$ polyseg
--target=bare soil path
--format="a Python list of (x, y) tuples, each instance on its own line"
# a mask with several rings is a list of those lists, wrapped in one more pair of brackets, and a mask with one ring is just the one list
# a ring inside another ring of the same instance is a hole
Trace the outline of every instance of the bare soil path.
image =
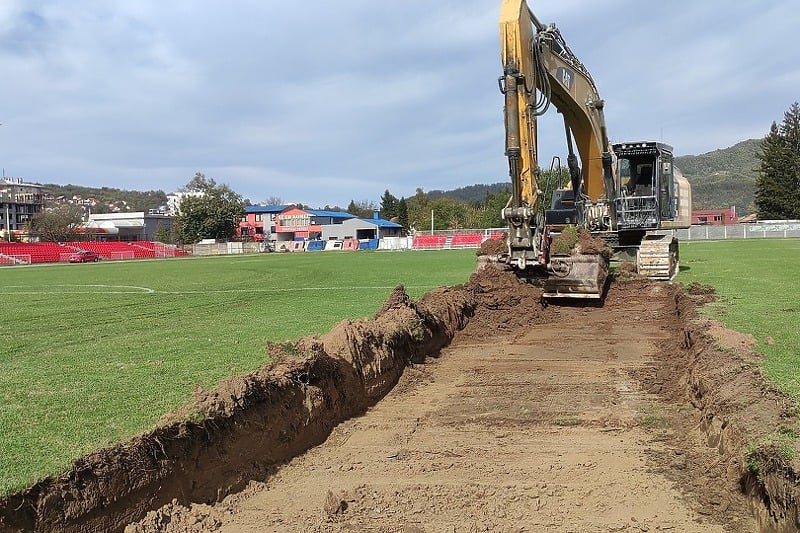
[(220, 530), (226, 532), (290, 531), (468, 532), (477, 531), (754, 531), (759, 528), (746, 512), (714, 514), (697, 504), (700, 494), (679, 491), (677, 483), (665, 476), (682, 454), (667, 437), (670, 416), (676, 409), (644, 391), (635, 375), (649, 364), (662, 341), (676, 334), (669, 319), (672, 301), (663, 285), (614, 289), (603, 307), (549, 307), (530, 320), (516, 319), (499, 324), (473, 319), (437, 360), (407, 369), (395, 390), (364, 415), (340, 424), (325, 442), (279, 468), (263, 483), (256, 483), (214, 506), (198, 505), (173, 514), (167, 531)]

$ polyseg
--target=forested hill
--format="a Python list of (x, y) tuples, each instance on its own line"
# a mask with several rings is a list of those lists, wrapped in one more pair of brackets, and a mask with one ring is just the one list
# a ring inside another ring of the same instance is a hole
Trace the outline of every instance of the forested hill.
[[(691, 182), (693, 193), (693, 209), (721, 209), (736, 206), (737, 212), (743, 215), (754, 211), (755, 182), (760, 163), (756, 156), (761, 140), (749, 139), (728, 148), (715, 150), (704, 154), (679, 156), (675, 157), (675, 164)], [(131, 191), (105, 187), (93, 188), (70, 185), (45, 184), (45, 189), (55, 196), (62, 195), (69, 199), (76, 197), (84, 199), (94, 198), (102, 204), (124, 201), (131, 211), (146, 211), (166, 204), (166, 194), (162, 191)], [(428, 200), (433, 200), (443, 197), (454, 199), (469, 204), (482, 204), (488, 196), (510, 190), (510, 182), (503, 181), (490, 184), (477, 184), (446, 191), (432, 190), (427, 193)]]
[(93, 207), (93, 212), (106, 212), (111, 205), (125, 205), (129, 211), (147, 211), (151, 209), (156, 209), (166, 204), (167, 200), (165, 192), (160, 190), (154, 191), (147, 191), (125, 190), (116, 188), (104, 187), (99, 188), (68, 184), (64, 185), (56, 184), (43, 184), (44, 190), (56, 197), (63, 196), (67, 200), (84, 200), (94, 199), (98, 203)]
[(675, 164), (689, 180), (692, 186), (693, 202), (693, 209), (720, 209), (735, 206), (739, 214), (743, 215), (754, 212), (755, 183), (760, 163), (756, 155), (760, 147), (761, 139), (749, 139), (736, 144), (731, 147), (697, 155), (679, 156), (675, 158)]
[(467, 186), (448, 191), (434, 190), (428, 192), (427, 195), (430, 200), (434, 200), (441, 197), (445, 197), (458, 200), (470, 204), (480, 204), (486, 199), (487, 195), (492, 195), (506, 190), (510, 190), (511, 185), (509, 181), (491, 184), (479, 184)]
[[(751, 139), (740, 142), (733, 146), (698, 155), (675, 156), (675, 164), (691, 182), (693, 193), (693, 209), (726, 209), (736, 205), (737, 212), (744, 215), (755, 211), (754, 201), (755, 183), (760, 163), (756, 156), (761, 140)], [(510, 189), (510, 181), (491, 184), (478, 184), (447, 191), (435, 190), (428, 192), (429, 199), (445, 197), (459, 200), (468, 203), (481, 203), (487, 195)]]

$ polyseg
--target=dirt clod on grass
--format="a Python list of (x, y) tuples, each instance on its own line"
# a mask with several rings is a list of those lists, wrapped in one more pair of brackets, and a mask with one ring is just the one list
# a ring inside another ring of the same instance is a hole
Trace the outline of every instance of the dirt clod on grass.
[[(575, 502), (604, 496), (608, 473), (581, 455), (587, 450), (567, 447), (593, 434), (599, 443), (612, 434), (609, 453), (625, 442), (632, 454), (643, 447), (627, 438), (637, 425), (620, 410), (638, 387), (658, 404), (639, 418), (642, 431), (654, 432), (648, 467), (678, 487), (698, 517), (731, 531), (749, 531), (753, 511), (762, 530), (798, 530), (798, 466), (789, 450), (798, 423), (793, 403), (767, 386), (758, 368), (758, 358), (740, 338), (698, 316), (695, 308), (708, 296), (697, 287), (684, 292), (675, 286), (639, 280), (613, 282), (603, 308), (543, 306), (540, 290), (502, 269), (487, 268), (472, 275), (466, 284), (434, 290), (415, 302), (398, 286), (372, 319), (342, 321), (327, 334), (269, 347), (279, 361), (250, 374), (230, 378), (211, 391), (197, 390), (193, 401), (146, 435), (82, 458), (64, 475), (43, 480), (25, 491), (0, 500), (0, 531), (165, 531), (212, 531), (231, 527), (232, 516), (244, 510), (236, 501), (265, 490), (290, 460), (325, 442), (335, 451), (357, 437), (359, 424), (370, 424), (368, 414), (391, 391), (410, 407), (426, 406), (409, 420), (397, 416), (397, 428), (381, 435), (390, 448), (373, 462), (405, 473), (416, 464), (422, 473), (415, 483), (386, 492), (382, 475), (348, 489), (318, 485), (307, 515), (288, 516), (282, 527), (317, 531), (348, 530), (389, 517), (410, 531), (428, 531), (431, 524), (417, 522), (426, 512), (469, 529), (483, 525), (506, 531), (534, 519), (580, 521), (584, 509)], [(582, 438), (567, 438), (549, 470), (536, 463), (547, 441), (537, 440), (537, 453), (520, 455), (538, 475), (533, 486), (527, 473), (518, 484), (502, 482), (512, 474), (508, 464), (492, 462), (498, 452), (478, 453), (481, 446), (500, 446), (499, 450), (533, 449), (517, 438), (544, 430), (550, 439), (569, 431), (579, 431)], [(456, 387), (437, 390), (437, 365), (424, 365), (451, 344), (446, 355), (457, 363), (460, 350), (467, 359), (491, 350)], [(430, 423), (439, 405), (442, 424), (433, 430), (478, 428), (478, 442), (426, 441), (423, 449), (411, 449), (410, 441)], [(453, 472), (463, 463), (468, 472), (481, 472), (482, 485), (425, 484), (432, 472)], [(657, 349), (637, 367), (603, 366), (636, 353), (630, 351), (650, 337), (658, 336)], [(334, 470), (332, 480), (365, 467), (370, 457), (323, 465), (314, 475)], [(542, 473), (574, 467), (581, 475), (565, 486)], [(587, 515), (599, 520), (610, 503), (598, 499)], [(655, 524), (627, 521), (608, 523), (621, 531), (631, 524), (654, 530)], [(517, 382), (494, 381), (502, 369), (515, 372)], [(620, 494), (625, 498), (648, 485), (633, 485)], [(604, 370), (596, 375), (586, 371), (590, 362)], [(309, 479), (308, 464), (300, 466), (302, 479)], [(414, 396), (428, 383), (426, 397)], [(574, 411), (581, 404), (587, 405), (584, 414)], [(567, 378), (588, 380), (574, 385)], [(367, 439), (371, 451), (379, 444)]]

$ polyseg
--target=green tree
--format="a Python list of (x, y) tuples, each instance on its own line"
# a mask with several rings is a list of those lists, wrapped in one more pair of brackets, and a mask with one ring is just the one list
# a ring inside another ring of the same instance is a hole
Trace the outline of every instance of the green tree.
[(239, 224), (244, 215), (244, 201), (241, 195), (236, 193), (226, 184), (219, 185), (212, 179), (207, 179), (202, 173), (197, 173), (187, 185), (186, 190), (194, 191), (202, 194), (184, 198), (181, 203), (179, 215), (175, 218), (173, 230), (176, 239), (184, 243), (195, 243), (202, 239), (218, 239), (229, 240), (234, 238)]
[(374, 211), (378, 210), (377, 206), (374, 201), (364, 200), (357, 201), (351, 200), (347, 208), (347, 212), (361, 218), (372, 218)]
[(492, 228), (505, 227), (507, 223), (502, 217), (502, 211), (505, 207), (511, 195), (511, 191), (507, 189), (499, 192), (487, 194), (480, 208), (480, 228)]
[(407, 232), (408, 228), (409, 220), (408, 206), (406, 200), (402, 196), (398, 202), (397, 211), (398, 224), (403, 225), (403, 231)]
[(388, 188), (381, 198), (380, 214), (382, 218), (388, 220), (398, 216), (398, 206), (399, 200), (389, 192)]
[(417, 188), (415, 195), (407, 200), (408, 214), (408, 229), (415, 231), (424, 231), (430, 228), (430, 211), (429, 207), (430, 201), (427, 195), (422, 188)]
[(435, 230), (462, 229), (466, 228), (466, 216), (468, 207), (464, 202), (447, 197), (441, 197), (430, 202), (430, 206)]
[(76, 240), (80, 234), (79, 230), (83, 224), (83, 211), (81, 207), (73, 204), (63, 204), (52, 208), (48, 208), (40, 212), (33, 215), (28, 223), (28, 230), (31, 235), (38, 237), (41, 241), (58, 242)]
[(216, 181), (212, 178), (207, 178), (204, 173), (196, 172), (192, 179), (183, 187), (183, 191), (194, 192), (205, 192), (213, 189), (217, 186)]
[(154, 235), (155, 240), (162, 243), (169, 244), (173, 244), (173, 238), (172, 231), (164, 225), (159, 224), (156, 231)]
[(760, 162), (759, 175), (756, 180), (755, 200), (759, 219), (800, 219), (800, 105), (796, 101), (784, 114), (784, 121), (779, 125), (773, 121), (770, 131), (761, 142), (760, 151), (756, 154)]

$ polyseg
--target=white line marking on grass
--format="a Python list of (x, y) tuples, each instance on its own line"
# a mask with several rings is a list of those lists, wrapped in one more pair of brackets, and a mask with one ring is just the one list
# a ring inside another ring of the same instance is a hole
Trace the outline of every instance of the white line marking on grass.
[[(173, 294), (177, 295), (184, 294), (232, 293), (251, 293), (255, 292), (266, 293), (296, 292), (305, 291), (339, 291), (362, 290), (393, 290), (397, 285), (391, 286), (352, 286), (330, 287), (308, 287), (286, 288), (256, 288), (205, 290), (167, 291), (154, 291), (158, 294)], [(405, 286), (406, 289), (431, 289), (439, 286)]]
[[(89, 284), (84, 285), (68, 284), (58, 284), (39, 287), (29, 286), (12, 286), (0, 287), (0, 294), (24, 294), (28, 295), (47, 294), (154, 294), (156, 290), (146, 287), (119, 285)], [(93, 289), (119, 289), (117, 290), (91, 290)], [(48, 290), (56, 287), (62, 290)], [(4, 290), (6, 289), (27, 289), (25, 290)]]
[[(266, 293), (316, 292), (325, 291), (378, 290), (382, 291), (394, 289), (398, 285), (382, 286), (298, 287), (294, 288), (275, 287), (271, 288), (213, 289), (183, 290), (176, 291), (166, 290), (158, 290), (147, 287), (120, 285), (94, 284), (58, 284), (45, 286), (25, 286), (19, 285), (0, 287), (0, 295), (48, 295), (71, 294), (154, 294), (175, 295), (198, 294)], [(424, 285), (420, 286), (403, 286), (408, 290), (426, 290), (440, 287), (432, 285)]]

